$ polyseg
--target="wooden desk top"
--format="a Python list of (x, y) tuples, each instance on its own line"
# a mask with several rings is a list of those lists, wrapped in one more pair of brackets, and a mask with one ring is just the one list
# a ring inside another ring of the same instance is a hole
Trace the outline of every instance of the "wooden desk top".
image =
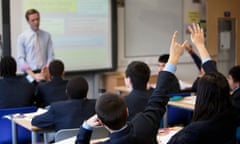
[(17, 114), (13, 115), (13, 117), (9, 119), (15, 122), (16, 124), (20, 125), (25, 128), (31, 131), (42, 131), (45, 130), (43, 131), (47, 130), (46, 131), (49, 129), (42, 129), (38, 127), (32, 125), (31, 122), (32, 118), (35, 116), (43, 113), (47, 111), (44, 109), (38, 109), (38, 111), (32, 113), (22, 114)]
[(175, 106), (181, 108), (182, 108), (190, 110), (194, 110), (196, 100), (196, 96), (187, 96), (186, 98), (185, 96), (182, 100), (176, 101), (170, 101), (169, 100), (168, 105)]
[(42, 129), (38, 127), (34, 126), (31, 124), (31, 120), (23, 118), (18, 118), (14, 117), (12, 120), (17, 124), (20, 125), (25, 128), (31, 131), (41, 131)]
[(129, 87), (128, 89), (126, 86), (117, 86), (113, 88), (117, 91), (126, 92), (127, 92), (127, 93), (131, 91)]

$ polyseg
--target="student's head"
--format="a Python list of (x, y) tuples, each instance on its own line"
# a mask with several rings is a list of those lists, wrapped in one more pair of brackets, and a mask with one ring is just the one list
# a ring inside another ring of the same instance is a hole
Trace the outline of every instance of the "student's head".
[(160, 55), (158, 61), (158, 70), (159, 72), (163, 70), (165, 66), (165, 65), (167, 62), (169, 58), (169, 54), (162, 54), (164, 55)]
[(231, 106), (231, 103), (229, 91), (230, 90), (227, 79), (226, 80), (225, 76), (218, 72), (210, 72), (212, 73), (207, 73), (201, 78), (200, 79), (198, 83), (196, 104), (194, 113), (193, 118), (194, 121), (201, 120), (208, 120), (213, 118), (217, 115), (221, 114), (225, 110)]
[(87, 97), (88, 88), (88, 84), (86, 80), (82, 77), (78, 76), (80, 77), (76, 77), (69, 80), (66, 86), (66, 92), (67, 96), (71, 99), (82, 99)]
[(0, 74), (2, 77), (11, 76), (16, 76), (17, 65), (15, 59), (13, 57), (9, 56), (5, 56), (1, 58), (0, 65)]
[(232, 67), (229, 71), (228, 78), (228, 82), (231, 89), (233, 90), (240, 87), (240, 65), (239, 65)]
[(98, 99), (95, 106), (95, 110), (99, 119), (103, 122), (102, 123), (112, 130), (118, 130), (122, 128), (126, 123), (128, 115), (127, 105), (126, 104), (122, 96), (117, 95), (117, 94), (110, 93), (106, 93), (104, 94), (98, 98)]
[(51, 76), (55, 77), (59, 77), (63, 76), (64, 72), (64, 65), (62, 61), (60, 60), (53, 60), (49, 65), (49, 72)]
[(126, 70), (125, 73), (127, 86), (129, 82), (130, 84), (131, 82), (131, 84), (134, 90), (135, 89), (146, 89), (148, 81), (149, 81), (150, 73), (150, 69), (146, 63), (139, 61), (134, 61), (132, 62), (128, 65)]
[(40, 21), (40, 16), (39, 12), (35, 9), (30, 9), (26, 11), (25, 16), (26, 19), (29, 25), (32, 30), (37, 31), (39, 29)]

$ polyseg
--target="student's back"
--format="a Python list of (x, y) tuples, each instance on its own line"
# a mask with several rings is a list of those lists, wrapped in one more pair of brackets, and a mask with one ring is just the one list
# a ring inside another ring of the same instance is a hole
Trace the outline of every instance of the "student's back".
[(32, 125), (42, 128), (53, 126), (55, 129), (57, 131), (61, 129), (72, 128), (76, 128), (85, 120), (95, 113), (95, 104), (96, 100), (91, 100), (87, 99), (88, 86), (87, 82), (84, 78), (80, 77), (76, 77), (78, 78), (72, 78), (72, 79), (68, 81), (66, 88), (66, 92), (68, 96), (68, 100), (55, 102), (51, 104), (49, 110), (45, 113), (37, 116), (32, 119)]
[(141, 112), (143, 112), (144, 109), (147, 104), (149, 98), (153, 92), (153, 89), (151, 88), (147, 88), (147, 86), (150, 76), (150, 69), (146, 63), (139, 61), (132, 61), (128, 66), (125, 72), (125, 81), (127, 86), (132, 89), (130, 93), (126, 96), (124, 97), (127, 105), (128, 107), (129, 115), (128, 120), (130, 120), (134, 117), (136, 113)]
[(63, 79), (60, 77), (55, 77), (49, 82), (40, 82), (37, 87), (37, 93), (36, 97), (37, 97), (39, 102), (37, 103), (40, 103), (40, 107), (44, 107), (49, 105), (54, 102), (65, 100), (67, 100), (66, 91), (65, 93), (66, 85), (68, 81)]
[(34, 86), (30, 84), (26, 81), (24, 77), (6, 77), (2, 79), (0, 79), (0, 108), (11, 108), (16, 107), (29, 106), (33, 105), (34, 90)]
[(36, 97), (38, 105), (38, 106), (43, 107), (47, 106), (54, 102), (65, 100), (67, 100), (66, 91), (66, 86), (68, 81), (63, 79), (64, 73), (64, 65), (62, 61), (58, 60), (53, 60), (49, 65), (49, 71), (51, 78), (51, 80), (47, 82), (40, 82), (37, 87), (36, 93)]
[(0, 79), (0, 108), (11, 108), (16, 107), (29, 106), (33, 105), (34, 91), (34, 86), (29, 83), (28, 82), (25, 78), (26, 77), (16, 76), (16, 62), (13, 57), (8, 56), (1, 58), (0, 67), (0, 75), (4, 78)]

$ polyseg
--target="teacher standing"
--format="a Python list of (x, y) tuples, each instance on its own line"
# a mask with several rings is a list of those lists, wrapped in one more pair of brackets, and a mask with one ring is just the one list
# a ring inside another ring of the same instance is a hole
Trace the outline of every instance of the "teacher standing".
[(25, 17), (30, 27), (30, 28), (19, 35), (17, 42), (17, 60), (20, 67), (23, 72), (27, 74), (30, 78), (31, 79), (38, 81), (37, 82), (45, 79), (44, 73), (42, 72), (47, 70), (47, 65), (52, 61), (54, 57), (54, 53), (53, 51), (51, 35), (47, 32), (43, 30), (39, 29), (40, 23), (40, 13), (35, 9), (30, 9), (25, 12)]

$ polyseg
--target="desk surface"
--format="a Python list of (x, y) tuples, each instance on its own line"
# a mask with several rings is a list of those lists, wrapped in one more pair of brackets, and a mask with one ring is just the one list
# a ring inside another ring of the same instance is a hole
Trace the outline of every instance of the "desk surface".
[(32, 118), (35, 116), (43, 113), (47, 111), (43, 109), (38, 109), (38, 111), (32, 113), (28, 113), (23, 115), (16, 114), (14, 115), (13, 116), (11, 120), (15, 122), (17, 124), (22, 126), (27, 129), (31, 131), (39, 131), (44, 130), (40, 128), (32, 125), (31, 122)]
[(181, 108), (182, 108), (190, 110), (194, 110), (196, 100), (196, 96), (187, 96), (186, 98), (185, 96), (182, 100), (176, 101), (170, 101), (169, 100), (168, 105), (175, 106)]

